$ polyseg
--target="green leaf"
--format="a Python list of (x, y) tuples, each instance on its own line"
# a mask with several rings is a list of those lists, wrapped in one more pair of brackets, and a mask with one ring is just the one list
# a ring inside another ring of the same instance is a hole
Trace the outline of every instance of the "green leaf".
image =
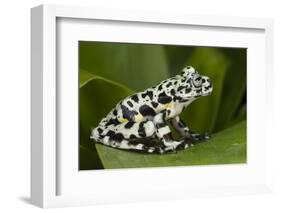
[(125, 44), (117, 43), (95, 42), (91, 42), (79, 41), (79, 68), (86, 70), (93, 75), (97, 75), (116, 82), (126, 85), (136, 91), (140, 91), (159, 83), (162, 80), (168, 78), (168, 72), (165, 54), (164, 47), (159, 45), (139, 44)]
[(221, 100), (225, 76), (225, 74), (229, 65), (229, 62), (218, 48), (199, 47), (201, 48), (196, 48), (190, 59), (188, 60), (186, 64), (193, 66), (200, 74), (208, 76), (212, 80), (213, 86), (213, 91), (211, 95), (206, 97), (202, 97), (192, 103), (187, 109), (181, 116), (190, 128), (191, 129), (197, 132), (212, 132), (215, 126), (216, 119), (219, 113), (219, 107)]
[(80, 89), (82, 87), (93, 79), (98, 77), (99, 76), (93, 75), (94, 74), (88, 72), (88, 71), (81, 69), (79, 71), (79, 85)]
[(100, 160), (98, 156), (94, 145), (91, 147), (92, 149), (84, 147), (85, 146), (80, 145), (79, 150), (79, 170), (89, 170), (94, 168), (97, 169), (103, 169), (103, 167)]
[(246, 122), (244, 121), (232, 127), (214, 135), (210, 140), (198, 144), (189, 149), (183, 150), (173, 154), (166, 154), (162, 155), (156, 154), (144, 154), (121, 150), (105, 146), (100, 144), (96, 144), (96, 147), (103, 165), (105, 169), (128, 168), (154, 167), (169, 166), (179, 166), (196, 165), (217, 164), (246, 163)]
[(247, 116), (247, 114), (246, 105), (242, 105), (244, 106), (241, 106), (237, 113), (234, 115), (234, 119), (232, 119), (229, 123), (224, 126), (229, 127), (230, 127), (244, 120), (246, 120)]
[(165, 45), (165, 48), (168, 61), (169, 69), (170, 76), (174, 76), (180, 73), (185, 64), (187, 59), (191, 56), (195, 48), (196, 47), (190, 46), (183, 46), (169, 45)]
[(218, 113), (215, 127), (215, 131), (219, 131), (223, 129), (231, 124), (236, 123), (232, 120), (236, 120), (236, 113), (246, 92), (246, 61), (247, 53), (245, 48), (223, 48), (222, 50), (224, 54), (231, 62), (226, 74), (223, 87), (221, 102), (219, 106), (219, 113)]
[(101, 119), (106, 116), (111, 109), (121, 100), (133, 93), (130, 89), (120, 84), (104, 78), (97, 76), (93, 76), (91, 80), (86, 84), (80, 88), (79, 107), (81, 128), (85, 129), (89, 132), (91, 128), (97, 126)]
[(100, 120), (107, 115), (110, 110), (115, 107), (118, 102), (133, 93), (130, 89), (125, 86), (99, 76), (92, 76), (91, 80), (86, 84), (80, 88), (79, 106), (80, 118), (82, 129), (86, 126), (89, 127), (89, 126), (93, 127), (97, 126)]
[[(79, 104), (79, 117), (80, 121), (79, 126), (79, 131), (80, 145), (81, 145), (90, 149), (92, 154), (95, 155), (95, 159), (97, 158), (97, 154), (94, 145), (93, 147), (94, 142), (90, 138), (91, 129), (97, 126), (101, 119), (106, 116), (111, 109), (121, 100), (133, 93), (130, 89), (120, 84), (104, 78), (99, 76), (89, 75), (88, 76), (87, 72), (82, 70), (81, 73), (86, 73), (87, 78), (80, 82), (81, 88), (80, 87)], [(82, 149), (79, 150), (82, 151), (80, 154), (80, 168), (88, 168), (92, 163), (93, 159), (89, 158), (89, 153), (87, 153)], [(101, 167), (97, 160), (95, 160), (96, 164), (95, 165), (99, 168)], [(86, 157), (90, 162), (86, 162), (83, 156), (86, 153)]]

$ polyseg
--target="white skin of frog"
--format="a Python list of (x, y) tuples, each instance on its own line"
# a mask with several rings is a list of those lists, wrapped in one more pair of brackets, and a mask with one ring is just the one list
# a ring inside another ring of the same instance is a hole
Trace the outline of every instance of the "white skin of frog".
[[(141, 138), (140, 131), (142, 127), (146, 138), (156, 134), (160, 140), (163, 140), (163, 136), (171, 132), (168, 126), (156, 128), (157, 125), (165, 123), (167, 119), (172, 119), (172, 124), (181, 135), (185, 135), (186, 131), (190, 131), (187, 126), (183, 127), (178, 124), (180, 121), (179, 116), (184, 109), (191, 103), (199, 97), (211, 94), (213, 88), (208, 77), (199, 75), (193, 67), (187, 67), (183, 69), (181, 74), (169, 79), (163, 81), (155, 87), (149, 88), (143, 92), (136, 93), (135, 95), (128, 97), (121, 101), (110, 111), (106, 117), (102, 119), (98, 127), (92, 130), (91, 138), (98, 142), (111, 146), (123, 149), (133, 149), (140, 150), (144, 147), (143, 144), (131, 145), (128, 140), (133, 135), (134, 137)], [(128, 120), (124, 118), (123, 110), (124, 106), (129, 111), (134, 112), (134, 122), (128, 126)], [(171, 98), (170, 103), (166, 104), (159, 102), (159, 98), (162, 93)], [(113, 141), (114, 135), (117, 135), (121, 141)], [(172, 146), (177, 146), (180, 142), (174, 141)], [(145, 105), (147, 111), (142, 112), (141, 110)], [(165, 114), (165, 117), (163, 117), (162, 111), (170, 112)], [(163, 145), (171, 146), (171, 141), (165, 145), (165, 140)], [(142, 113), (152, 113), (156, 114), (145, 115)], [(148, 149), (148, 153), (152, 151), (155, 149)], [(177, 95), (177, 100), (172, 98)], [(174, 90), (174, 96), (172, 93)]]

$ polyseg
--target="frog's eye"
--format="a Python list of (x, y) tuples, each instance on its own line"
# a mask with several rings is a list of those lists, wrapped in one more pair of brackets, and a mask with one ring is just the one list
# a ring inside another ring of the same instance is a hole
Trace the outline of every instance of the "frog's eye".
[(194, 75), (193, 82), (195, 87), (200, 87), (202, 84), (202, 77), (200, 75), (196, 75), (195, 77)]

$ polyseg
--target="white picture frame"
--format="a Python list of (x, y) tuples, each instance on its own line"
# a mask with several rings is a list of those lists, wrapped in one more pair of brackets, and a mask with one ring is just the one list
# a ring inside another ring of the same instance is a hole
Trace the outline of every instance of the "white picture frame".
[[(257, 112), (262, 112), (263, 116), (259, 116), (266, 124), (264, 138), (268, 142), (271, 136), (273, 115), (270, 109), (273, 100), (270, 91), (273, 87), (270, 81), (270, 76), (273, 76), (273, 21), (269, 19), (246, 18), (236, 17), (223, 17), (181, 14), (164, 14), (141, 11), (128, 11), (66, 6), (42, 5), (31, 9), (31, 29), (32, 83), (32, 101), (31, 105), (32, 109), (31, 127), (32, 131), (31, 156), (31, 199), (32, 203), (43, 208), (64, 206), (87, 205), (102, 203), (127, 202), (131, 201), (136, 202), (146, 200), (157, 200), (204, 196), (263, 193), (271, 191), (270, 179), (271, 175), (269, 161), (264, 161), (268, 155), (261, 145), (254, 154), (256, 162), (263, 162), (259, 168), (255, 168), (253, 174), (259, 175), (251, 182), (249, 172), (251, 168), (245, 167), (245, 181), (242, 180), (243, 174), (240, 181), (235, 182), (229, 181), (224, 182), (220, 180), (215, 185), (201, 184), (195, 179), (209, 171), (220, 172), (225, 169), (228, 174), (236, 170), (237, 166), (225, 168), (207, 167), (199, 169), (195, 168), (187, 170), (194, 172), (193, 176), (186, 173), (186, 167), (177, 168), (149, 169), (117, 171), (108, 171), (94, 175), (100, 180), (99, 185), (106, 184), (103, 179), (116, 176), (120, 180), (129, 174), (144, 179), (147, 175), (152, 177), (156, 175), (163, 176), (167, 175), (171, 178), (183, 177), (195, 180), (191, 186), (175, 187), (170, 183), (164, 190), (159, 187), (160, 183), (155, 184), (149, 193), (139, 188), (133, 189), (129, 186), (110, 190), (113, 185), (97, 190), (95, 194), (84, 194), (85, 190), (78, 193), (60, 193), (59, 186), (67, 180), (59, 177), (65, 165), (59, 162), (61, 152), (58, 152), (58, 146), (57, 142), (58, 136), (57, 123), (58, 115), (58, 89), (65, 78), (57, 78), (58, 63), (57, 59), (58, 39), (58, 22), (61, 18), (71, 20), (96, 20), (117, 22), (121, 25), (128, 22), (159, 25), (160, 26), (197, 26), (201, 28), (224, 29), (229, 32), (236, 30), (256, 30), (262, 33), (261, 41), (265, 41), (261, 58), (262, 67), (259, 72), (266, 78), (258, 77), (257, 82), (264, 82), (264, 86), (260, 90), (264, 101), (257, 109), (253, 109), (253, 116)], [(71, 187), (69, 191), (78, 191), (84, 187), (70, 181), (66, 186)], [(252, 133), (254, 127), (261, 131), (261, 126), (254, 126), (252, 122), (249, 126), (248, 133)], [(250, 94), (255, 82), (248, 74), (248, 83), (250, 83)], [(88, 183), (93, 174), (87, 174), (82, 180)], [(68, 179), (72, 180), (70, 172), (64, 175), (70, 175)], [(265, 148), (271, 145), (269, 143), (265, 143)], [(208, 177), (215, 180), (214, 176)], [(215, 46), (216, 42), (211, 45)], [(249, 116), (251, 121), (251, 113)]]

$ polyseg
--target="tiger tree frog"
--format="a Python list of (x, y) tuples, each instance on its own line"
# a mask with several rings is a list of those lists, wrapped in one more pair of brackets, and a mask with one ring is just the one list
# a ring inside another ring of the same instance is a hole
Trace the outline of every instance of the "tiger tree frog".
[[(138, 151), (148, 153), (157, 153), (161, 154), (169, 152), (173, 152), (190, 147), (196, 141), (206, 140), (211, 137), (207, 134), (198, 134), (191, 131), (179, 116), (185, 110), (187, 106), (200, 97), (210, 95), (213, 89), (211, 81), (207, 76), (201, 76), (192, 66), (186, 66), (182, 72), (174, 77), (167, 79), (157, 85), (127, 97), (119, 102), (100, 122), (96, 128), (92, 129), (90, 138), (97, 142), (114, 148)], [(181, 141), (173, 139), (170, 126), (176, 129), (182, 137)]]

